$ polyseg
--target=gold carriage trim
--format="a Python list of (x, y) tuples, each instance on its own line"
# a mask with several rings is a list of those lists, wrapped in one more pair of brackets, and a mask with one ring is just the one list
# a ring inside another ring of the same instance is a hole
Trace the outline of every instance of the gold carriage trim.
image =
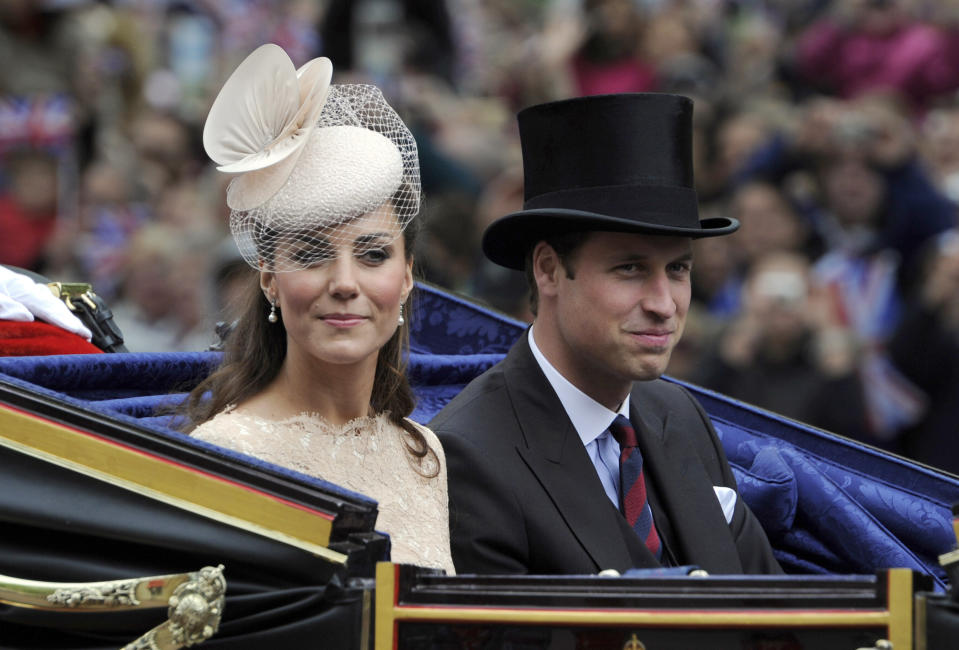
[(198, 644), (213, 636), (217, 632), (225, 601), (226, 583), (221, 565), (217, 567), (205, 567), (196, 572), (98, 582), (70, 583), (35, 581), (0, 575), (0, 602), (13, 606), (58, 611), (96, 612), (168, 607), (168, 619), (128, 645), (123, 650), (173, 650)]
[(493, 625), (504, 624), (582, 626), (634, 626), (638, 628), (672, 627), (693, 629), (752, 628), (777, 627), (798, 628), (857, 627), (885, 628), (891, 643), (898, 650), (913, 650), (912, 636), (913, 626), (913, 573), (908, 569), (889, 569), (887, 576), (888, 603), (886, 607), (856, 610), (832, 609), (787, 610), (783, 609), (636, 609), (589, 609), (513, 607), (509, 608), (461, 605), (405, 605), (399, 602), (398, 565), (381, 561), (376, 568), (376, 650), (390, 650), (395, 647), (399, 623), (418, 622), (476, 623)]
[(0, 405), (0, 445), (186, 510), (305, 550), (337, 564), (346, 564), (347, 556), (327, 548), (332, 530), (332, 518), (329, 514), (311, 509), (227, 479), (132, 448), (85, 431), (47, 420), (5, 405)]

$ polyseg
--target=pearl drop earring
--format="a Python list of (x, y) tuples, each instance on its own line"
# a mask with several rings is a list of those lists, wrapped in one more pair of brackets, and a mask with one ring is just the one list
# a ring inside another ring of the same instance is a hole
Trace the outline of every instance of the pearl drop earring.
[(403, 315), (403, 304), (401, 303), (400, 305), (398, 321), (398, 326), (402, 326), (405, 322), (405, 319)]
[(276, 299), (271, 297), (270, 302), (271, 308), (267, 318), (268, 322), (272, 323), (276, 323), (278, 320), (278, 316), (276, 310)]

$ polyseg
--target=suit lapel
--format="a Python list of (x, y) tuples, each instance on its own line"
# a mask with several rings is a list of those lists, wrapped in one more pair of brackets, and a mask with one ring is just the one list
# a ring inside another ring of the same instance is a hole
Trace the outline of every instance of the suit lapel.
[(712, 483), (695, 452), (687, 443), (690, 436), (671, 431), (667, 413), (653, 413), (643, 399), (641, 383), (632, 392), (630, 411), (631, 419), (638, 426), (637, 435), (644, 458), (644, 464), (651, 508), (661, 536), (676, 555), (679, 562), (698, 565), (712, 573), (742, 573), (742, 568), (738, 553), (714, 491)]
[[(612, 568), (623, 570), (635, 564), (623, 535), (624, 520), (608, 499), (579, 436), (569, 419), (562, 404), (534, 359), (525, 337), (509, 352), (504, 369), (507, 389), (526, 444), (517, 446), (517, 450), (555, 504), (566, 524), (595, 563), (598, 570)], [(649, 561), (656, 563), (649, 554)]]

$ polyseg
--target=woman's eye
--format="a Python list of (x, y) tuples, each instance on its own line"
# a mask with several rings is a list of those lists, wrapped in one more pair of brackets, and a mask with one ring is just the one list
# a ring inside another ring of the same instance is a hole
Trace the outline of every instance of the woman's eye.
[(360, 251), (358, 256), (362, 259), (372, 263), (380, 263), (387, 260), (390, 256), (389, 251), (385, 248), (381, 248), (371, 248)]
[(292, 253), (292, 258), (296, 263), (309, 266), (321, 263), (329, 259), (329, 255), (323, 251), (312, 248), (303, 248)]

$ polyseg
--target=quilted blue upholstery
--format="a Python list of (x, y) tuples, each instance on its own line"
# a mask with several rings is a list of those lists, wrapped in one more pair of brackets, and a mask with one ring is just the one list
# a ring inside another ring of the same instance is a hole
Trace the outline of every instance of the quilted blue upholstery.
[[(717, 427), (743, 496), (763, 524), (784, 567), (791, 573), (870, 573), (885, 567), (908, 567), (933, 576), (939, 590), (946, 586), (945, 574), (938, 565), (937, 556), (954, 548), (950, 506), (959, 501), (959, 477), (944, 474), (830, 433), (824, 432), (694, 386), (683, 384), (700, 400)], [(158, 354), (115, 354), (0, 358), (0, 379), (84, 408), (140, 425), (154, 431), (225, 455), (234, 453), (189, 438), (172, 429), (169, 416), (156, 415), (156, 407), (179, 399), (219, 361), (219, 353), (212, 352)], [(413, 418), (424, 423), (473, 378), (501, 359), (526, 325), (429, 286), (420, 286), (413, 322), (409, 373), (419, 400)], [(280, 470), (303, 481), (324, 483), (286, 470)], [(236, 455), (255, 465), (260, 461)]]

